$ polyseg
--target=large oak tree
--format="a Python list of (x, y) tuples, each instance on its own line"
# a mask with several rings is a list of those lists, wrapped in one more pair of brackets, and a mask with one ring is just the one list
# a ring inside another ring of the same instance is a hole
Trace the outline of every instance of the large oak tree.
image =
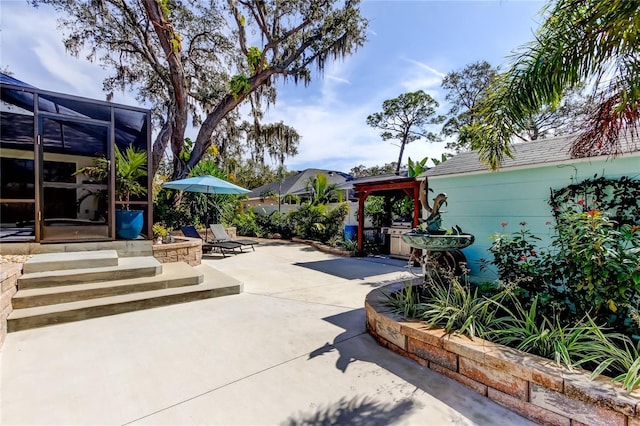
[[(313, 67), (322, 73), (327, 62), (350, 54), (364, 43), (367, 22), (359, 12), (359, 0), (205, 0), (32, 0), (33, 5), (50, 4), (65, 14), (60, 23), (65, 32), (64, 43), (69, 52), (78, 55), (87, 51), (89, 59), (98, 61), (113, 73), (103, 84), (107, 92), (134, 88), (141, 103), (154, 105), (154, 119), (159, 127), (153, 146), (153, 168), (157, 168), (167, 147), (171, 147), (174, 179), (185, 177), (215, 141), (216, 131), (227, 115), (247, 99), (251, 99), (254, 111), (260, 102), (275, 102), (275, 91), (272, 85), (277, 77), (305, 83), (310, 81)], [(188, 160), (181, 159), (189, 117), (199, 130)]]

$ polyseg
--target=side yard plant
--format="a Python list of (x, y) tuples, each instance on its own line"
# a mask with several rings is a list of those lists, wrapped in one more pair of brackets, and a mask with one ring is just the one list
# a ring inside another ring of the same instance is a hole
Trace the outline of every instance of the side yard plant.
[(408, 318), (422, 320), (431, 326), (445, 329), (447, 333), (459, 333), (473, 338), (478, 337), (552, 359), (570, 369), (581, 368), (592, 371), (593, 376), (604, 374), (622, 383), (628, 391), (640, 385), (640, 225), (640, 183), (626, 178), (614, 181), (595, 178), (552, 193), (550, 204), (554, 211), (553, 237), (550, 247), (540, 247), (540, 239), (527, 230), (525, 222), (521, 223), (521, 229), (512, 235), (501, 233), (492, 235), (491, 260), (483, 260), (483, 267), (495, 269), (499, 276), (495, 282), (472, 285), (464, 279), (442, 271), (429, 274), (420, 285), (411, 285), (402, 291), (389, 295), (389, 302), (397, 312)]

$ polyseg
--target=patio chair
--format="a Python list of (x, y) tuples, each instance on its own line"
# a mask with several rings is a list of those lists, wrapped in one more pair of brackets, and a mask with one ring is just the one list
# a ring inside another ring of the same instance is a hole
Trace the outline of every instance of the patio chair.
[(249, 239), (231, 239), (222, 225), (223, 224), (211, 224), (210, 227), (215, 242), (231, 242), (238, 243), (244, 246), (250, 246), (255, 251), (254, 245), (259, 244), (257, 241)]
[(234, 254), (236, 254), (235, 250), (239, 248), (242, 253), (242, 244), (229, 241), (218, 241), (210, 242), (205, 240), (199, 233), (194, 226), (181, 226), (181, 231), (185, 237), (195, 238), (199, 238), (203, 241), (202, 245), (203, 251), (212, 251), (217, 249), (219, 253), (226, 257), (225, 250), (232, 252)]

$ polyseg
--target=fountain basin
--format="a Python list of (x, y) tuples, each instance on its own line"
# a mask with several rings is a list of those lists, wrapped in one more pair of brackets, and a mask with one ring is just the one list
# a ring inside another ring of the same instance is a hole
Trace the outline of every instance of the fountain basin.
[(470, 245), (474, 242), (475, 238), (472, 234), (460, 234), (442, 235), (438, 234), (418, 233), (413, 230), (402, 234), (401, 236), (404, 242), (413, 247), (430, 251), (446, 251), (464, 248)]

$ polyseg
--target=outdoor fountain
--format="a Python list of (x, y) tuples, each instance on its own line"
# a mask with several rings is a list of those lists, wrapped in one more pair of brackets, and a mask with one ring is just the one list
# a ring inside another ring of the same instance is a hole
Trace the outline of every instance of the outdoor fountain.
[[(430, 253), (435, 252), (439, 254), (435, 257), (441, 257), (445, 264), (455, 271), (459, 268), (459, 263), (465, 261), (464, 255), (459, 250), (472, 244), (475, 238), (472, 234), (464, 233), (457, 224), (449, 230), (442, 229), (441, 206), (446, 204), (447, 194), (439, 193), (433, 200), (433, 208), (430, 207), (427, 199), (428, 185), (426, 176), (420, 187), (420, 202), (423, 208), (430, 214), (419, 226), (401, 235), (404, 242), (413, 247), (412, 254), (409, 260), (409, 269), (415, 261), (422, 266), (422, 275), (426, 277), (426, 270)], [(423, 253), (419, 255), (417, 249), (421, 249)]]

